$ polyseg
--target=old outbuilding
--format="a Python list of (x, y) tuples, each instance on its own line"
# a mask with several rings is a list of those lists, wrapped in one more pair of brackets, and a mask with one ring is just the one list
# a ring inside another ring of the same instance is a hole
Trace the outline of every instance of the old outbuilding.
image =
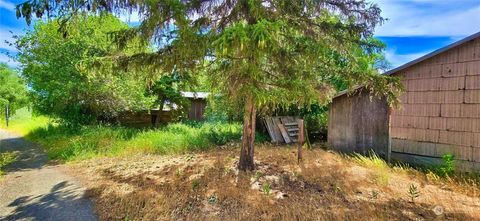
[(352, 93), (342, 92), (336, 96), (331, 103), (328, 136), (328, 142), (333, 149), (345, 152), (356, 152), (365, 154), (372, 150), (387, 159), (395, 159), (417, 164), (428, 164), (441, 162), (441, 157), (451, 153), (455, 157), (457, 169), (466, 170), (480, 170), (480, 32), (424, 56), (385, 73), (385, 75), (397, 76), (401, 78), (406, 90), (400, 98), (401, 104), (399, 108), (389, 108), (385, 99), (373, 98), (362, 88), (358, 88)]
[(166, 101), (162, 108), (160, 108), (149, 110), (133, 112), (128, 112), (124, 113), (119, 117), (119, 121), (122, 125), (134, 127), (154, 127), (172, 122), (179, 118), (187, 119), (193, 121), (200, 121), (204, 120), (205, 116), (204, 115), (207, 104), (208, 92), (181, 92), (181, 96), (189, 101), (187, 107), (185, 116), (178, 116), (177, 117), (178, 113), (176, 113), (177, 105), (168, 101)]

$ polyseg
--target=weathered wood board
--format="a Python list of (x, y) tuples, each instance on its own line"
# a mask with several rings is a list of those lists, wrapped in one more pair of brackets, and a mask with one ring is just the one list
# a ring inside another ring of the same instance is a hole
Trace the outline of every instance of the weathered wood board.
[(272, 142), (277, 143), (287, 143), (298, 142), (298, 138), (299, 128), (298, 121), (299, 117), (295, 116), (277, 116), (273, 117), (265, 117), (264, 121)]
[(292, 142), (289, 136), (289, 135), (286, 130), (283, 124), (282, 125), (281, 123), (277, 125), (281, 132), (282, 136), (284, 139), (285, 143), (289, 144), (290, 143)]

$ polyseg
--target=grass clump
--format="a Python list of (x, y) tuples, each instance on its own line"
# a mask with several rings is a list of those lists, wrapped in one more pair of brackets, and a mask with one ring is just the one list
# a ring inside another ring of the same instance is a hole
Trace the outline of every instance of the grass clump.
[(12, 163), (16, 160), (17, 156), (17, 154), (13, 152), (3, 152), (5, 153), (0, 153), (0, 176), (4, 174), (3, 169), (6, 166)]
[(264, 183), (262, 186), (262, 190), (266, 195), (270, 195), (270, 194), (272, 190), (271, 185), (268, 183)]
[(356, 153), (354, 153), (352, 159), (359, 164), (369, 168), (380, 169), (389, 169), (390, 167), (386, 161), (384, 160), (379, 156), (375, 153), (373, 152), (368, 155), (370, 156), (366, 156)]
[(375, 172), (373, 179), (374, 182), (381, 185), (387, 185), (389, 181), (390, 177), (390, 169), (391, 169), (389, 164), (374, 152), (372, 152), (367, 156), (361, 155), (357, 153), (354, 154), (351, 158), (353, 161), (361, 165), (374, 170)]

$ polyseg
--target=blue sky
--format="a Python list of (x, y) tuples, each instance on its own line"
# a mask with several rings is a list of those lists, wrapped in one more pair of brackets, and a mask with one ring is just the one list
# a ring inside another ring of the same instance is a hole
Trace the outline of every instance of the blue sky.
[[(388, 19), (384, 24), (376, 29), (375, 35), (387, 44), (386, 57), (393, 66), (396, 67), (430, 52), (454, 42), (465, 37), (480, 31), (480, 0), (371, 0), (371, 2), (378, 4), (382, 10), (382, 16)], [(24, 20), (16, 20), (15, 15), (14, 6), (24, 0), (0, 0), (0, 62), (6, 62), (13, 66), (17, 65), (3, 53), (7, 52), (15, 54), (15, 49), (4, 42), (11, 41), (11, 35), (10, 31), (16, 34), (22, 34), (27, 27)], [(128, 20), (134, 23), (139, 21), (137, 16), (133, 16)]]

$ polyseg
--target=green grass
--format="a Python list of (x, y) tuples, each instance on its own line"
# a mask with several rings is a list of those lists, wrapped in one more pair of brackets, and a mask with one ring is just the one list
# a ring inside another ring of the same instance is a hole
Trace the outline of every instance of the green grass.
[(47, 126), (51, 122), (50, 118), (43, 116), (38, 116), (32, 115), (31, 111), (26, 108), (21, 108), (23, 109), (18, 110), (15, 115), (10, 118), (9, 125), (7, 128), (4, 117), (0, 117), (0, 128), (9, 130), (10, 131), (19, 134), (23, 136), (26, 135), (36, 129)]
[[(139, 153), (168, 154), (186, 153), (192, 151), (200, 151), (214, 148), (232, 142), (240, 141), (242, 134), (242, 127), (240, 123), (211, 122), (198, 122), (176, 123), (170, 124), (161, 128), (153, 129), (139, 129), (116, 126), (103, 125), (71, 127), (54, 123), (49, 118), (41, 116), (34, 116), (26, 110), (19, 110), (15, 116), (11, 118), (10, 126), (6, 129), (22, 135), (27, 139), (41, 145), (46, 151), (50, 159), (65, 161), (83, 160), (101, 156), (106, 156), (129, 155)], [(257, 141), (262, 142), (266, 140), (265, 136), (257, 133)]]
[(3, 170), (2, 169), (6, 166), (12, 163), (16, 160), (17, 155), (15, 153), (11, 152), (7, 152), (3, 153), (0, 153), (0, 176), (4, 174)]
[(39, 143), (47, 152), (51, 159), (66, 161), (81, 160), (101, 156), (131, 155), (137, 153), (172, 154), (182, 153), (205, 150), (231, 142), (239, 141), (241, 138), (242, 128), (240, 124), (236, 123), (215, 123), (189, 124), (175, 123), (158, 129), (139, 129), (111, 126), (84, 126), (76, 128), (72, 128), (60, 125), (52, 125), (38, 128), (27, 134), (26, 138), (32, 141)]

